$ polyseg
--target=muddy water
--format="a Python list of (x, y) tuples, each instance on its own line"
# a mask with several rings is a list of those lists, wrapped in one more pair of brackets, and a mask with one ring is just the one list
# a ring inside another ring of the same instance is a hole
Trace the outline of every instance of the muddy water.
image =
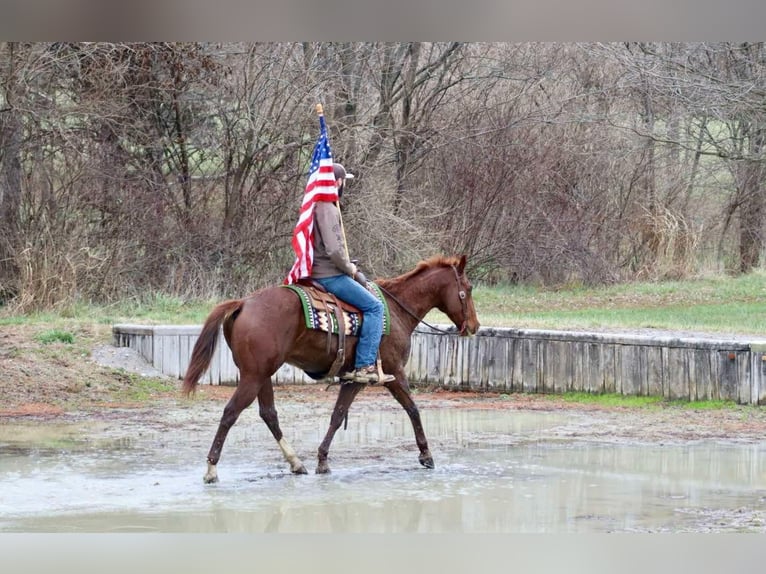
[(577, 428), (595, 423), (583, 414), (435, 408), (421, 413), (437, 468), (429, 471), (420, 467), (409, 421), (399, 408), (352, 410), (347, 430), (339, 430), (330, 453), (331, 475), (313, 475), (316, 449), (324, 434), (330, 410), (283, 404), (279, 411), (285, 435), (312, 474), (293, 477), (254, 408), (245, 412), (229, 435), (219, 467), (219, 484), (203, 485), (204, 460), (221, 412), (220, 409), (179, 407), (141, 417), (122, 417), (116, 411), (98, 421), (83, 417), (52, 425), (34, 421), (0, 425), (0, 532), (288, 532), (397, 533), (420, 532), (534, 533), (668, 531), (703, 532), (766, 532), (766, 444), (708, 443), (638, 444), (578, 438)]

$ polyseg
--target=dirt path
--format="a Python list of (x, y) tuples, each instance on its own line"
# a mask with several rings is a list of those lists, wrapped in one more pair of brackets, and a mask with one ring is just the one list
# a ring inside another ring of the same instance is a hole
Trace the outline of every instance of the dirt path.
[[(64, 419), (87, 415), (95, 418), (104, 417), (146, 418), (148, 410), (160, 417), (171, 408), (189, 408), (190, 401), (180, 396), (180, 381), (164, 378), (139, 356), (128, 349), (117, 349), (108, 344), (110, 333), (107, 325), (93, 325), (79, 330), (73, 344), (59, 342), (41, 343), (42, 326), (3, 326), (0, 337), (0, 424), (20, 418)], [(503, 409), (508, 411), (537, 410), (580, 413), (590, 415), (581, 423), (562, 430), (577, 436), (601, 440), (653, 441), (689, 441), (707, 439), (756, 442), (766, 439), (766, 408), (746, 406), (695, 410), (676, 405), (664, 405), (652, 407), (614, 407), (568, 402), (560, 397), (536, 395), (450, 392), (439, 390), (431, 392), (415, 392), (415, 400), (421, 409), (446, 407), (456, 408)], [(327, 391), (323, 385), (305, 386), (278, 386), (276, 390), (277, 408), (281, 402), (308, 402), (330, 409), (335, 399), (336, 387)], [(360, 394), (353, 408), (358, 409), (367, 404), (376, 408), (402, 410), (384, 388), (370, 387)], [(212, 403), (207, 408), (219, 411), (233, 391), (231, 387), (200, 386), (194, 404)]]
[[(541, 411), (573, 414), (572, 423), (555, 429), (557, 436), (611, 442), (642, 442), (669, 443), (708, 440), (758, 443), (766, 440), (766, 410), (752, 407), (736, 407), (712, 410), (693, 410), (679, 406), (639, 407), (610, 407), (576, 404), (555, 397), (528, 395), (475, 394), (436, 390), (431, 392), (415, 392), (414, 398), (421, 411), (444, 408), (455, 409), (504, 410), (512, 417), (514, 412)], [(85, 417), (95, 420), (122, 420), (135, 426), (143, 421), (174, 420), (173, 411), (193, 409), (213, 414), (216, 421), (234, 388), (201, 386), (195, 398), (187, 399), (180, 396), (180, 383), (173, 382), (174, 390), (158, 392), (142, 400), (132, 400), (79, 402), (80, 408), (67, 408), (42, 402), (25, 403), (0, 410), (0, 424), (26, 419), (58, 420), (63, 421)], [(305, 405), (330, 412), (337, 393), (336, 387), (328, 390), (319, 385), (291, 386), (276, 387), (277, 408), (286, 403)], [(351, 409), (355, 413), (367, 410), (402, 410), (385, 389), (370, 387), (360, 394)], [(211, 426), (208, 430), (211, 438), (215, 428)], [(284, 421), (282, 426), (288, 426), (290, 421)]]

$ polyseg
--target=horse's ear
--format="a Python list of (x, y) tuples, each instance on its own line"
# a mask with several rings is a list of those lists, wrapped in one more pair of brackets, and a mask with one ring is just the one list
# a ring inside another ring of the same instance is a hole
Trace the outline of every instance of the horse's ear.
[(457, 268), (458, 272), (463, 275), (465, 269), (466, 263), (466, 256), (464, 253), (460, 258)]

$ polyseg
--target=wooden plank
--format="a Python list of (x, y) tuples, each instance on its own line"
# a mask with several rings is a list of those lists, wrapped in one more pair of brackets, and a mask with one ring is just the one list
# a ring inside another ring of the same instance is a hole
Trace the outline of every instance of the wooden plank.
[(154, 337), (147, 335), (141, 337), (141, 342), (139, 348), (141, 353), (149, 362), (153, 362), (154, 352)]
[(448, 368), (447, 362), (448, 362), (446, 343), (446, 338), (441, 336), (435, 336), (429, 338), (426, 343), (427, 369), (427, 375), (426, 380), (428, 384), (435, 385), (440, 385), (444, 380), (444, 374)]
[(641, 361), (640, 354), (637, 347), (630, 345), (620, 345), (617, 349), (618, 354), (619, 374), (619, 383), (618, 392), (623, 395), (628, 396), (637, 396), (641, 394), (641, 375), (642, 371), (640, 361)]
[(474, 365), (478, 372), (477, 381), (478, 388), (485, 390), (490, 390), (490, 371), (494, 369), (495, 362), (492, 353), (487, 353), (487, 349), (492, 347), (492, 341), (488, 341), (477, 349), (477, 356)]
[(428, 342), (427, 350), (428, 362), (428, 376), (427, 380), (430, 385), (438, 386), (442, 386), (446, 383), (447, 374), (455, 367), (449, 363), (455, 359), (451, 356), (448, 350), (448, 342), (447, 337), (441, 336), (434, 336)]
[(178, 378), (180, 373), (179, 362), (179, 335), (163, 335), (162, 360), (162, 372), (174, 378)]
[(698, 358), (696, 353), (685, 350), (684, 357), (687, 366), (688, 388), (688, 396), (686, 397), (689, 401), (693, 401), (697, 400), (697, 388), (698, 368), (697, 366)]
[(648, 347), (641, 345), (636, 345), (635, 348), (639, 372), (637, 372), (639, 390), (638, 393), (641, 396), (647, 396), (648, 394), (649, 379), (648, 374), (649, 366)]
[(468, 389), (468, 381), (469, 377), (468, 373), (469, 369), (469, 357), (466, 346), (461, 338), (449, 336), (453, 342), (454, 347), (453, 348), (459, 359), (457, 365), (455, 385), (457, 388), (464, 389)]
[(721, 384), (720, 362), (718, 359), (718, 351), (711, 348), (708, 352), (708, 359), (710, 367), (711, 387), (712, 399), (716, 400), (720, 400), (721, 396), (720, 388)]
[(663, 347), (645, 347), (645, 366), (646, 386), (645, 395), (663, 397)]
[(158, 337), (153, 337), (153, 346), (152, 363), (155, 368), (160, 371), (164, 373), (163, 366), (163, 358), (165, 339), (164, 337)]
[(516, 339), (512, 338), (499, 338), (499, 340), (503, 341), (504, 351), (504, 369), (502, 369), (502, 378), (503, 384), (501, 389), (503, 392), (510, 393), (514, 392), (514, 388), (516, 372), (515, 351), (516, 343)]
[(523, 355), (524, 340), (519, 338), (513, 338), (512, 348), (510, 352), (512, 357), (512, 361), (513, 367), (511, 377), (512, 384), (511, 391), (521, 393), (525, 392), (523, 381), (524, 380)]
[(500, 392), (510, 390), (512, 371), (512, 356), (510, 350), (513, 340), (507, 338), (493, 337), (487, 339), (476, 359), (481, 371), (481, 380), (482, 388), (489, 390)]
[(468, 379), (467, 380), (468, 387), (472, 390), (487, 390), (486, 380), (482, 381), (482, 364), (479, 358), (484, 346), (483, 340), (476, 337), (457, 337), (462, 341), (467, 357), (467, 363), (466, 370)]
[(302, 371), (301, 371), (286, 363), (278, 368), (274, 376), (275, 379), (281, 384), (298, 384), (300, 383)]
[(623, 354), (623, 345), (614, 345), (614, 363), (615, 383), (614, 392), (619, 395), (623, 395), (623, 368), (622, 364)]
[(469, 338), (456, 336), (463, 361), (461, 371), (460, 389), (469, 390), (480, 390), (476, 357), (477, 347), (474, 340)]
[(180, 335), (179, 338), (179, 376), (184, 377), (189, 366), (194, 342), (196, 341), (197, 337), (192, 338), (192, 335)]
[(752, 403), (760, 405), (766, 404), (766, 340), (760, 342), (756, 341), (749, 344), (751, 356), (753, 357), (751, 371), (753, 379)]
[(586, 377), (585, 372), (587, 368), (588, 359), (587, 355), (588, 349), (588, 344), (580, 341), (573, 341), (568, 343), (568, 355), (571, 362), (570, 367), (570, 374), (568, 380), (566, 381), (564, 390), (570, 392), (574, 391), (579, 392), (586, 392)]
[(739, 386), (737, 392), (737, 402), (741, 404), (754, 404), (752, 393), (752, 380), (753, 363), (756, 362), (752, 360), (753, 353), (747, 353), (747, 356), (743, 357), (743, 360), (737, 362), (738, 372), (739, 370), (738, 377)]
[(694, 357), (694, 378), (695, 386), (694, 393), (697, 400), (709, 400), (713, 398), (715, 393), (710, 356), (709, 351), (704, 349), (691, 350)]
[(537, 340), (536, 343), (537, 351), (535, 355), (535, 372), (536, 376), (535, 385), (537, 392), (543, 392), (541, 389), (543, 388), (542, 377), (544, 365), (543, 364), (543, 356), (540, 345), (543, 343), (543, 340)]
[(456, 380), (456, 387), (465, 390), (470, 390), (470, 350), (464, 339), (456, 336), (453, 338), (455, 351), (459, 357), (459, 365)]
[(583, 390), (590, 393), (603, 393), (605, 381), (603, 361), (602, 360), (602, 353), (603, 345), (596, 343), (590, 342), (585, 344), (585, 355), (583, 363)]
[[(535, 373), (536, 371), (536, 392), (543, 393), (555, 393), (552, 383), (548, 381), (552, 381), (553, 373), (549, 372), (552, 368), (553, 362), (552, 353), (550, 347), (552, 342), (545, 340), (536, 340), (537, 353)], [(539, 362), (537, 359), (539, 356)]]
[(689, 385), (689, 363), (687, 359), (687, 354), (684, 349), (670, 348), (668, 351), (668, 399), (673, 400), (688, 400), (690, 396)]
[(526, 393), (531, 393), (538, 392), (538, 371), (537, 367), (538, 345), (538, 341), (531, 339), (523, 339), (521, 350), (522, 390)]
[(441, 336), (435, 336), (428, 340), (426, 352), (428, 357), (427, 366), (428, 364), (428, 375), (426, 381), (432, 385), (442, 385), (446, 380), (446, 374), (452, 368), (450, 364), (451, 359), (448, 353), (447, 337)]
[(634, 384), (637, 396), (648, 396), (648, 362), (647, 347), (642, 345), (634, 345), (633, 348), (635, 364), (634, 367), (634, 375), (635, 379)]
[(609, 394), (613, 393), (617, 393), (617, 372), (616, 345), (612, 344), (605, 344), (602, 348), (602, 354), (601, 358), (602, 362), (602, 368), (604, 384), (603, 388), (605, 393)]
[(718, 362), (719, 384), (719, 398), (723, 400), (731, 400), (736, 402), (739, 398), (738, 394), (739, 384), (738, 378), (739, 374), (738, 363), (742, 358), (737, 352), (725, 350), (717, 353)]
[(455, 340), (451, 337), (446, 336), (442, 337), (445, 350), (446, 361), (444, 361), (446, 369), (441, 376), (436, 382), (443, 380), (446, 386), (452, 389), (458, 388), (459, 383), (460, 371), (462, 364), (462, 358), (459, 354)]
[(547, 377), (547, 381), (544, 385), (545, 392), (560, 394), (567, 390), (567, 384), (572, 376), (572, 347), (568, 342), (556, 341), (550, 341), (546, 347), (549, 354), (546, 358), (550, 364), (546, 370), (546, 365), (543, 365), (542, 372), (548, 371)]
[(760, 405), (766, 404), (766, 351), (761, 351), (755, 350), (751, 352), (752, 360), (751, 370), (753, 383), (752, 385), (751, 402)]
[(405, 372), (409, 381), (424, 380), (426, 375), (422, 367), (423, 359), (422, 354), (423, 356), (423, 338), (418, 332), (414, 332), (411, 338), (410, 351), (409, 358), (405, 367)]

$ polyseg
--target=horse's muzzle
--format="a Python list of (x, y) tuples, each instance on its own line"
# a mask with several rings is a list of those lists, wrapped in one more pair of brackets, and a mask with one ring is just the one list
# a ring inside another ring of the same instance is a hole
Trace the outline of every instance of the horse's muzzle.
[(459, 331), (459, 335), (463, 337), (470, 336), (475, 336), (479, 328), (479, 323), (471, 324), (467, 321), (462, 323)]

